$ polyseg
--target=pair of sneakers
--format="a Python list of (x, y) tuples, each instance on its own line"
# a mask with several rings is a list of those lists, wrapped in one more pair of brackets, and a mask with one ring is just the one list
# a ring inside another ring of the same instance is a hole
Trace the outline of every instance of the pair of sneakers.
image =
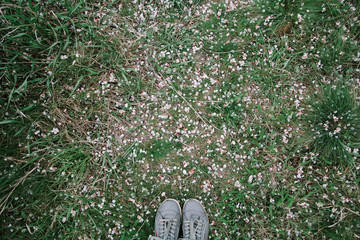
[(207, 240), (209, 233), (209, 223), (208, 216), (205, 210), (199, 201), (195, 199), (190, 199), (186, 201), (183, 207), (183, 210), (181, 211), (180, 205), (177, 200), (171, 199), (166, 199), (160, 206), (156, 215), (155, 220), (155, 236), (149, 236), (148, 240), (178, 240), (181, 222), (182, 220), (182, 224), (183, 238), (179, 239), (184, 240)]

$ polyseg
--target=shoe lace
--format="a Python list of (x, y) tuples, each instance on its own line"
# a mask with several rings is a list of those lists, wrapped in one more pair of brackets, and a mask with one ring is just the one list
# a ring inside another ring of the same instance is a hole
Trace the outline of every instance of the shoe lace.
[(147, 239), (152, 240), (175, 240), (176, 228), (177, 219), (160, 219), (159, 226), (159, 231), (156, 237), (152, 236), (151, 236)]
[(183, 240), (196, 240), (201, 239), (201, 236), (203, 228), (203, 220), (199, 220), (195, 219), (196, 220), (184, 221), (184, 230), (183, 228), (184, 234), (184, 238), (181, 239)]

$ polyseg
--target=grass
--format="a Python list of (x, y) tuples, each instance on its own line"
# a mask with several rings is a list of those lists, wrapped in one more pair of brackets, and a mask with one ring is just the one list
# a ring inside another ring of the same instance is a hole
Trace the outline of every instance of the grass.
[(1, 55), (0, 168), (0, 231), (4, 239), (145, 239), (153, 233), (155, 212), (165, 198), (177, 198), (182, 204), (189, 198), (197, 198), (203, 203), (210, 216), (210, 239), (355, 239), (360, 236), (359, 207), (359, 51), (359, 5), (354, 1), (219, 1), (176, 1), (154, 2), (130, 1), (32, 1), (7, 1), (1, 4)]
[(317, 101), (314, 97), (309, 104), (310, 105), (309, 112), (305, 118), (307, 129), (311, 137), (309, 144), (314, 151), (330, 164), (338, 161), (338, 164), (352, 165), (354, 162), (354, 158), (357, 159), (358, 155), (357, 151), (358, 147), (358, 141), (360, 122), (359, 113), (359, 106), (357, 105), (348, 88), (342, 81), (331, 86), (325, 86), (321, 97)]

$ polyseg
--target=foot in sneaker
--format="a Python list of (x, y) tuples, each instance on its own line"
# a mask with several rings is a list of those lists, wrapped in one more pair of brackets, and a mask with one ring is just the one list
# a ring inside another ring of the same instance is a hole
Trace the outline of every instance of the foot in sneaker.
[(209, 233), (209, 223), (208, 216), (205, 210), (199, 201), (195, 199), (190, 199), (185, 202), (183, 209), (183, 221), (182, 225), (183, 233), (183, 240), (207, 240)]
[(166, 199), (160, 206), (157, 212), (155, 219), (155, 236), (149, 236), (148, 240), (177, 240), (180, 228), (181, 222), (181, 209), (179, 204), (176, 200), (172, 199)]

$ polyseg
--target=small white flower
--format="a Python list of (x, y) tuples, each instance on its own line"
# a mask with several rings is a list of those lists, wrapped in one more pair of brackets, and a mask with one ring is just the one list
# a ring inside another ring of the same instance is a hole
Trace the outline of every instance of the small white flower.
[(318, 62), (316, 62), (316, 66), (319, 68), (323, 67), (322, 66), (321, 60)]
[(301, 203), (299, 205), (304, 208), (308, 208), (309, 206), (309, 204), (305, 202)]
[(139, 215), (137, 217), (139, 221), (139, 222), (143, 222), (143, 218)]
[(171, 105), (169, 104), (165, 104), (164, 109), (167, 110), (171, 108)]
[(252, 183), (253, 179), (253, 177), (254, 176), (250, 175), (248, 181), (250, 183)]
[(339, 127), (337, 127), (334, 132), (334, 135), (340, 132), (341, 130), (341, 128)]
[(298, 14), (297, 17), (299, 22), (302, 22), (304, 20), (300, 14)]
[(76, 215), (76, 210), (75, 212), (72, 208), (71, 213), (71, 214), (74, 218)]
[(165, 82), (162, 82), (162, 81), (158, 83), (158, 87), (161, 88), (165, 87), (166, 86)]
[(113, 73), (111, 73), (109, 78), (109, 82), (116, 82), (116, 78)]
[(57, 128), (53, 128), (51, 132), (55, 134), (59, 133), (59, 129)]
[(237, 187), (241, 187), (241, 183), (240, 185), (239, 181), (236, 181), (234, 186)]
[(60, 59), (61, 58), (63, 60), (68, 58), (68, 56), (66, 55), (61, 55)]

